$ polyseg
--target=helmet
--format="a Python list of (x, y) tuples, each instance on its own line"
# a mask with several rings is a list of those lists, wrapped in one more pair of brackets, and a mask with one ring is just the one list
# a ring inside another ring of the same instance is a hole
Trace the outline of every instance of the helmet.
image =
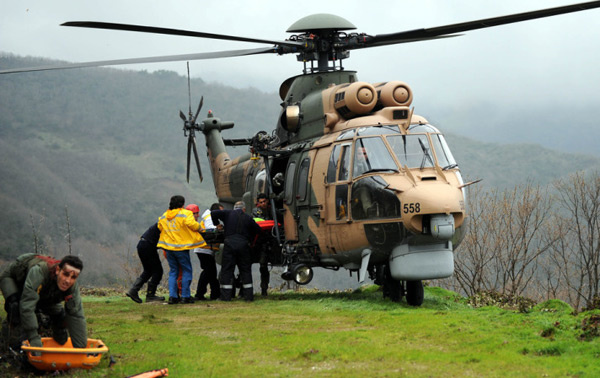
[(192, 211), (194, 213), (199, 213), (199, 207), (195, 204), (190, 204), (186, 206), (186, 209)]

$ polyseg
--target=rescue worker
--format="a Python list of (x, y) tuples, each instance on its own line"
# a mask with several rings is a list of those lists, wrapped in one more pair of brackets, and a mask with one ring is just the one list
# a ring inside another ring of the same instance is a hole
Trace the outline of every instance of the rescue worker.
[[(191, 297), (190, 287), (193, 276), (189, 250), (199, 246), (201, 242), (198, 236), (199, 223), (195, 220), (192, 212), (182, 207), (185, 203), (185, 198), (180, 195), (176, 195), (170, 198), (169, 208), (163, 215), (158, 218), (158, 227), (161, 232), (159, 241), (157, 247), (165, 249), (169, 266), (169, 304), (174, 304), (178, 303), (187, 304), (195, 303)], [(177, 278), (180, 265), (183, 272), (182, 277), (181, 300), (178, 296)]]
[(146, 298), (146, 302), (155, 301), (162, 301), (166, 298), (162, 296), (156, 296), (156, 291), (163, 275), (163, 268), (157, 250), (157, 246), (160, 236), (160, 231), (156, 222), (146, 230), (141, 237), (137, 245), (137, 253), (143, 267), (143, 271), (126, 294), (130, 298), (137, 303), (142, 303), (142, 299), (139, 297), (138, 292), (146, 282), (148, 282)]
[[(259, 250), (259, 268), (260, 276), (261, 296), (267, 296), (270, 279), (268, 247), (269, 245), (268, 235), (261, 236), (260, 235), (261, 240), (257, 241), (256, 246)], [(272, 218), (270, 211), (268, 196), (264, 193), (260, 193), (257, 195), (256, 208), (253, 210), (252, 215), (255, 221), (271, 220)]]
[[(209, 244), (204, 241), (204, 244), (194, 250), (199, 259), (202, 271), (199, 277), (195, 298), (197, 300), (206, 300), (205, 296), (208, 286), (210, 286), (210, 299), (213, 300), (219, 299), (220, 295), (220, 290), (219, 281), (217, 277), (217, 268), (215, 258), (215, 253), (219, 248), (219, 244)], [(217, 210), (222, 210), (225, 208), (219, 203), (215, 203), (202, 214), (200, 225), (201, 231), (212, 230), (216, 229), (219, 225), (222, 229), (224, 227), (219, 224), (216, 228), (212, 221), (211, 212)]]
[(264, 193), (260, 193), (257, 195), (256, 206), (254, 210), (253, 209), (252, 216), (255, 218), (259, 218), (263, 220), (268, 220), (272, 219), (271, 213), (270, 213), (268, 196)]
[(77, 280), (83, 268), (83, 262), (76, 256), (68, 255), (59, 261), (50, 257), (28, 253), (20, 256), (0, 274), (0, 288), (5, 299), (5, 309), (7, 313), (7, 317), (3, 324), (2, 331), (3, 337), (13, 349), (18, 349), (24, 340), (28, 340), (30, 345), (36, 347), (42, 347), (37, 312), (49, 317), (53, 340), (62, 345), (66, 344), (70, 335), (74, 348), (87, 348), (87, 327)]
[(233, 295), (234, 271), (236, 264), (239, 270), (242, 283), (242, 296), (247, 301), (253, 301), (253, 287), (252, 282), (250, 244), (261, 230), (251, 216), (245, 213), (246, 209), (245, 205), (243, 201), (239, 201), (235, 203), (233, 210), (217, 210), (211, 212), (212, 222), (216, 224), (223, 221), (225, 235), (222, 266), (221, 277), (221, 292), (220, 299), (224, 301), (230, 301)]

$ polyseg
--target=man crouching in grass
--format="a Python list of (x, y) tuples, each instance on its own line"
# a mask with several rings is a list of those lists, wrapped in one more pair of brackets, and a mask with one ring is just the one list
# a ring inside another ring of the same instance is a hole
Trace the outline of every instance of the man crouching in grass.
[(2, 325), (2, 348), (10, 347), (17, 351), (24, 340), (29, 340), (30, 346), (43, 347), (39, 331), (40, 325), (38, 321), (38, 316), (49, 316), (53, 339), (63, 346), (67, 341), (70, 334), (74, 348), (87, 348), (87, 327), (78, 285), (76, 281), (83, 268), (83, 262), (76, 256), (70, 254), (59, 261), (49, 257), (30, 253), (21, 255), (0, 274), (0, 288), (5, 299), (5, 308), (7, 316)]

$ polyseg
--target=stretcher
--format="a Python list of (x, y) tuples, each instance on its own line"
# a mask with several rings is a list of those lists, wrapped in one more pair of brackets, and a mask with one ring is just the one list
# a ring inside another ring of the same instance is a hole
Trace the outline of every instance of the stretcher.
[[(34, 347), (30, 346), (28, 341), (24, 341), (23, 345), (21, 348), (27, 355), (29, 361), (36, 369), (44, 371), (52, 371), (67, 370), (76, 368), (85, 369), (90, 369), (97, 365), (100, 361), (103, 353), (108, 352), (108, 348), (100, 339), (88, 339), (87, 348), (74, 348), (70, 337), (64, 345), (59, 344), (52, 338), (46, 337), (41, 339), (43, 347)], [(38, 356), (34, 355), (35, 352), (42, 355)]]

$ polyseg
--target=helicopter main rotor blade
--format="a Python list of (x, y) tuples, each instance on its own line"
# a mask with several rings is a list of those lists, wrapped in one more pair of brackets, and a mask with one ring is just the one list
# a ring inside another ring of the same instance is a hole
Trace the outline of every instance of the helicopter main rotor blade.
[(293, 47), (299, 47), (304, 45), (304, 43), (292, 41), (278, 41), (252, 38), (220, 34), (193, 31), (149, 26), (128, 24), (112, 23), (89, 21), (72, 21), (61, 24), (61, 26), (65, 26), (114, 30), (130, 31), (146, 33), (164, 34), (169, 35), (186, 36), (213, 39), (247, 42), (272, 44), (277, 45)]
[(214, 59), (232, 57), (253, 55), (271, 53), (278, 53), (274, 47), (264, 48), (248, 49), (201, 53), (164, 56), (113, 60), (97, 61), (92, 62), (74, 63), (62, 65), (31, 67), (4, 70), (0, 70), (0, 74), (54, 70), (77, 68), (107, 66), (133, 64), (147, 63), (168, 62), (192, 60), (197, 60)]
[(371, 39), (367, 40), (364, 47), (371, 47), (433, 39), (439, 37), (462, 32), (520, 22), (591, 9), (600, 8), (600, 1), (591, 1), (593, 2), (582, 3), (540, 10), (521, 13), (466, 22), (430, 28), (418, 29), (414, 30), (388, 34), (375, 35)]

